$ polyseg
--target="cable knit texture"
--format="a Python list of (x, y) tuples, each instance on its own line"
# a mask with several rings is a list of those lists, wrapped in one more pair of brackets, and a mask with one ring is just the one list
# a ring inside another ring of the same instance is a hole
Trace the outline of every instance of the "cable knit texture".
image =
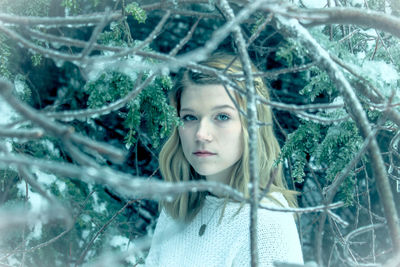
[[(211, 196), (207, 196), (203, 207), (193, 220), (187, 224), (180, 223), (170, 217), (162, 210), (157, 223), (148, 257), (145, 266), (151, 267), (160, 266), (178, 267), (225, 266), (236, 266), (241, 267), (250, 266), (250, 246), (249, 223), (250, 208), (248, 204), (244, 205), (239, 211), (240, 203), (229, 202), (226, 206), (224, 214), (219, 224), (220, 217), (223, 207), (224, 200)], [(296, 263), (303, 264), (301, 247), (295, 222), (292, 213), (275, 212), (263, 209), (258, 209), (258, 246), (259, 266), (273, 267), (273, 261)], [(287, 207), (287, 202), (280, 193), (273, 193), (274, 198)], [(199, 229), (203, 223), (208, 223), (203, 235), (199, 237)], [(280, 207), (269, 200), (267, 204), (273, 207)]]

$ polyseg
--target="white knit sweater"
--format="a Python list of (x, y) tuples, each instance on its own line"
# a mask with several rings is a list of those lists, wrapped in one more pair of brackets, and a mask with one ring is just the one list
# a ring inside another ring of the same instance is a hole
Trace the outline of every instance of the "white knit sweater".
[[(219, 222), (224, 200), (211, 196), (207, 196), (203, 207), (193, 220), (187, 224), (180, 223), (170, 217), (162, 210), (158, 220), (149, 254), (146, 260), (146, 266), (151, 267), (155, 266), (170, 267), (187, 267), (236, 266), (241, 267), (250, 266), (250, 249), (249, 220), (250, 208), (247, 204), (238, 212), (240, 204), (229, 202), (226, 206), (224, 214), (220, 223)], [(273, 261), (296, 263), (303, 263), (302, 253), (295, 221), (291, 213), (275, 212), (259, 208), (258, 215), (258, 248), (259, 266), (273, 267)], [(280, 193), (274, 193), (274, 197), (287, 207), (287, 202)], [(203, 235), (199, 237), (199, 229), (203, 223), (208, 223)], [(268, 202), (273, 207), (280, 207), (276, 204)]]

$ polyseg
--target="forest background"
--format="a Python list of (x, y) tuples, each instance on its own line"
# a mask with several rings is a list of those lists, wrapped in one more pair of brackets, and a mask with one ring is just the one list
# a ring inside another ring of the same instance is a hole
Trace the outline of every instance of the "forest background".
[[(173, 128), (181, 123), (166, 97), (173, 84), (173, 78), (181, 66), (215, 75), (224, 83), (235, 88), (234, 79), (246, 80), (250, 106), (259, 103), (272, 106), (274, 113), (274, 127), (283, 150), (277, 162), (283, 163), (289, 187), (299, 192), (299, 208), (290, 210), (300, 215), (298, 222), (305, 260), (319, 266), (400, 266), (400, 227), (398, 214), (400, 209), (399, 126), (400, 0), (323, 0), (317, 1), (229, 0), (148, 0), (144, 1), (112, 0), (0, 0), (0, 266), (134, 266), (142, 263), (147, 253), (158, 213), (157, 202), (183, 192), (201, 190), (225, 193), (238, 200), (258, 206), (258, 196), (266, 192), (255, 192), (249, 200), (228, 186), (200, 181), (170, 185), (161, 181), (157, 158), (160, 147)], [(237, 54), (245, 67), (242, 75), (231, 75), (196, 64), (218, 50)], [(254, 76), (262, 76), (270, 87), (272, 100), (251, 97)], [(261, 71), (255, 73), (246, 68), (250, 58)], [(257, 123), (253, 116), (248, 116), (249, 123), (256, 127), (268, 127)], [(254, 154), (254, 138), (250, 138), (249, 145)], [(258, 266), (255, 252), (251, 266)]]

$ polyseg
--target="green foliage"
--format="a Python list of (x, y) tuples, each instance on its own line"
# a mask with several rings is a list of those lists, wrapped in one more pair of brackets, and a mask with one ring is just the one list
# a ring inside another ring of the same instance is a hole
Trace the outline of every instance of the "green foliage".
[[(158, 148), (162, 140), (169, 136), (174, 126), (178, 126), (180, 122), (175, 113), (175, 109), (167, 103), (166, 92), (170, 90), (172, 86), (172, 82), (168, 76), (162, 76), (156, 78), (154, 82), (139, 94), (140, 110), (135, 110), (131, 108), (130, 111), (132, 111), (142, 115), (143, 125), (149, 135), (152, 145), (156, 148)], [(135, 129), (129, 124), (129, 130)]]
[(33, 55), (32, 53), (31, 59), (34, 66), (39, 66), (42, 61), (43, 57), (41, 54), (34, 53)]
[(66, 8), (72, 12), (72, 14), (76, 14), (77, 13), (79, 9), (78, 10), (78, 5), (77, 0), (63, 0), (61, 4), (62, 6)]
[(297, 64), (301, 64), (305, 62), (305, 54), (304, 50), (300, 44), (296, 41), (294, 40), (290, 40), (278, 47), (278, 50), (276, 54), (276, 58), (280, 61), (286, 62), (285, 63), (289, 66), (287, 67), (292, 67), (296, 65)]
[(48, 14), (51, 0), (3, 0), (1, 1), (0, 2), (0, 8), (1, 12), (14, 14), (28, 16), (47, 16)]
[(267, 19), (268, 18), (263, 15), (259, 14), (255, 15), (255, 22), (251, 29), (251, 33), (254, 34), (258, 29)]
[(299, 93), (308, 96), (311, 102), (313, 102), (314, 101), (316, 97), (323, 93), (328, 93), (328, 95), (332, 95), (336, 90), (326, 72), (323, 71), (317, 68), (313, 68), (310, 70), (311, 74), (311, 79), (306, 85)]
[[(72, 179), (61, 177), (32, 168), (33, 177), (40, 185), (42, 189), (54, 196), (71, 214), (75, 219), (74, 226), (69, 232), (52, 244), (31, 252), (24, 258), (26, 266), (41, 266), (46, 267), (65, 266), (69, 259), (77, 259), (97, 231), (121, 208), (122, 204), (116, 201), (108, 194), (101, 185), (93, 185)], [(21, 234), (24, 230), (25, 245), (29, 248), (43, 243), (54, 238), (66, 230), (68, 226), (64, 219), (53, 219), (47, 222), (29, 224), (25, 227), (18, 227), (2, 234), (2, 242), (0, 246), (0, 250), (4, 251), (20, 247), (23, 241)], [(2, 209), (30, 206), (38, 209), (38, 204), (34, 200), (38, 200), (38, 193), (24, 182), (13, 169), (0, 169), (0, 193), (4, 193)], [(104, 249), (113, 249), (110, 240), (115, 236), (121, 236), (127, 239), (132, 235), (132, 230), (127, 222), (126, 216), (121, 212), (101, 236), (99, 236), (87, 255), (85, 260), (91, 260), (102, 253)], [(32, 141), (17, 143), (13, 143), (12, 149), (16, 153), (24, 153), (36, 158), (57, 161), (63, 161), (56, 144), (50, 139), (38, 141)], [(16, 254), (16, 260), (21, 260), (22, 255)], [(28, 189), (28, 201), (24, 196)], [(47, 202), (43, 200), (40, 203)]]
[(98, 39), (99, 43), (107, 45), (126, 46), (125, 38), (125, 34), (126, 30), (124, 25), (121, 20), (120, 22), (112, 22), (110, 26), (110, 31), (104, 31), (104, 32), (100, 34)]
[[(346, 71), (342, 72), (348, 80), (356, 84), (362, 82), (367, 88), (373, 86), (383, 95), (387, 97), (398, 90), (400, 78), (398, 74), (400, 67), (399, 62), (393, 59), (400, 55), (399, 41), (394, 38), (384, 39), (385, 47), (379, 46), (375, 48), (376, 42), (373, 38), (379, 34), (384, 35), (372, 29), (354, 29), (351, 38), (340, 40), (349, 33), (346, 27), (342, 28), (331, 26), (309, 29), (318, 43), (330, 53), (338, 57), (353, 69), (359, 76), (363, 77), (363, 81)], [(323, 178), (319, 182), (328, 186), (334, 179), (347, 165), (359, 150), (363, 141), (354, 122), (349, 120), (322, 126), (315, 122), (302, 120), (298, 129), (289, 135), (288, 139), (282, 150), (280, 161), (286, 158), (290, 158), (292, 163), (293, 177), (297, 182), (302, 182), (305, 176), (305, 166), (308, 161), (314, 168), (323, 172)], [(341, 94), (325, 72), (316, 66), (306, 72), (311, 76), (299, 93), (306, 96), (306, 101), (312, 103), (316, 101), (318, 96), (322, 96), (317, 100), (330, 101)], [(277, 59), (285, 62), (289, 67), (307, 62), (307, 57), (304, 49), (299, 46), (296, 40), (289, 40), (286, 44), (280, 47), (277, 53)], [(344, 181), (337, 196), (348, 204), (352, 204), (356, 174), (353, 170)], [(340, 109), (333, 112), (319, 111), (315, 114), (322, 117), (336, 119), (347, 116), (346, 110)], [(382, 115), (380, 110), (364, 107), (370, 121), (376, 121)], [(378, 1), (374, 1), (374, 9), (380, 5)], [(329, 37), (330, 29), (332, 29), (332, 41)], [(364, 96), (359, 96), (360, 99), (366, 101)], [(395, 96), (397, 102), (399, 97)]]
[(26, 83), (25, 77), (19, 74), (17, 74), (14, 80), (14, 84), (16, 92), (19, 98), (25, 102), (29, 103), (31, 100), (32, 91), (31, 90)]
[(146, 12), (140, 7), (138, 3), (134, 2), (129, 4), (125, 7), (125, 10), (127, 13), (132, 15), (134, 19), (138, 21), (140, 23), (145, 23), (147, 16)]
[[(51, 0), (17, 0), (19, 1), (11, 0), (2, 0), (0, 3), (0, 8), (1, 12), (6, 13), (27, 16), (47, 16), (49, 11), (50, 4)], [(18, 55), (17, 48), (8, 43), (8, 38), (4, 35), (0, 33), (0, 75), (9, 79), (13, 77), (13, 74), (9, 62), (12, 55)], [(41, 55), (33, 54), (32, 56), (32, 60), (35, 66), (39, 65), (42, 57)]]
[(79, 15), (80, 12), (85, 9), (85, 5), (87, 7), (94, 8), (98, 6), (101, 2), (100, 0), (64, 0), (61, 2), (61, 6), (66, 8), (70, 14), (71, 15)]
[[(155, 78), (157, 79), (146, 88), (128, 104), (128, 111), (126, 115), (124, 124), (128, 131), (125, 140), (127, 146), (133, 145), (137, 140), (136, 135), (138, 132), (148, 135), (152, 144), (156, 148), (159, 146), (162, 139), (169, 135), (174, 125), (178, 125), (179, 121), (174, 114), (174, 109), (167, 103), (166, 94), (170, 89), (172, 85), (170, 78), (165, 76)], [(88, 103), (89, 107), (94, 108), (103, 106), (122, 98), (134, 89), (135, 82), (127, 75), (117, 72), (111, 71), (107, 71), (99, 76), (97, 80), (86, 85), (86, 89), (89, 94)], [(145, 74), (143, 80), (148, 77)]]
[[(4, 168), (6, 169), (0, 169), (0, 192), (2, 192), (3, 200), (5, 204), (1, 206), (6, 209), (9, 207), (13, 207), (13, 204), (18, 203), (20, 199), (19, 200), (18, 192), (17, 188), (12, 185), (16, 184), (19, 178), (17, 174), (14, 170)], [(4, 192), (8, 192), (5, 195)]]
[[(303, 182), (305, 175), (304, 168), (308, 161), (316, 169), (324, 170), (325, 176), (320, 182), (327, 185), (332, 182), (337, 175), (341, 172), (354, 157), (361, 147), (363, 141), (354, 122), (348, 120), (327, 126), (308, 121), (303, 120), (297, 130), (289, 135), (287, 141), (283, 147), (279, 161), (282, 162), (283, 158), (288, 158), (292, 160), (293, 164), (293, 170), (292, 175), (296, 182)], [(339, 198), (349, 205), (353, 200), (355, 173), (351, 171), (342, 186), (341, 184)], [(343, 111), (330, 112), (332, 113), (319, 112), (318, 115), (332, 119), (342, 117), (346, 113)]]
[(11, 49), (6, 43), (6, 38), (4, 35), (0, 34), (0, 75), (6, 78), (10, 78), (11, 74), (9, 70), (9, 58), (11, 55)]
[(92, 108), (97, 108), (110, 103), (116, 100), (125, 96), (134, 86), (133, 81), (127, 76), (121, 73), (115, 72), (106, 72), (101, 74), (97, 80), (93, 82), (88, 83), (85, 88), (89, 94), (88, 102), (88, 106)]
[(316, 163), (322, 166), (325, 164), (327, 165), (327, 175), (325, 179), (331, 182), (338, 173), (346, 166), (358, 151), (362, 144), (362, 140), (354, 123), (350, 121), (345, 121), (338, 124), (334, 124), (329, 127), (324, 138), (317, 148), (315, 153)]
[(282, 151), (278, 162), (282, 163), (284, 158), (292, 158), (294, 166), (293, 167), (293, 177), (297, 183), (302, 183), (305, 175), (304, 170), (305, 165), (307, 162), (307, 157), (310, 157), (315, 151), (322, 138), (324, 128), (320, 125), (312, 122), (303, 121), (296, 131), (288, 135), (288, 138), (285, 144), (282, 148)]

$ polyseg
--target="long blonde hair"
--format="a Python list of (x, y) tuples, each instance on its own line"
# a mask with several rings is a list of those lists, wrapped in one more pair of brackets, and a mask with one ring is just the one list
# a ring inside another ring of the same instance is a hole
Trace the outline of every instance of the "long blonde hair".
[[(272, 113), (269, 106), (261, 104), (257, 104), (258, 121), (268, 125), (258, 127), (258, 155), (259, 185), (261, 190), (268, 186), (270, 179), (273, 179), (269, 191), (272, 192), (281, 192), (292, 207), (296, 206), (296, 200), (295, 193), (288, 189), (283, 175), (281, 165), (274, 166), (275, 161), (278, 157), (280, 152), (280, 147), (273, 131), (272, 124)], [(181, 145), (177, 127), (173, 132), (162, 148), (159, 157), (159, 162), (161, 173), (164, 179), (169, 182), (175, 182), (206, 179), (194, 171), (185, 157)], [(173, 201), (162, 201), (161, 206), (165, 208), (166, 212), (174, 218), (188, 221), (192, 219), (198, 212), (202, 205), (207, 192), (187, 192), (177, 196)], [(200, 72), (196, 72), (185, 69), (178, 74), (174, 89), (170, 95), (170, 103), (176, 107), (179, 116), (180, 106), (180, 100), (183, 90), (187, 87), (194, 84), (200, 85), (219, 84), (224, 84), (218, 77)], [(235, 189), (243, 193), (245, 197), (249, 197), (248, 184), (250, 180), (249, 169), (249, 149), (247, 145), (244, 145), (242, 156), (233, 168), (229, 185)], [(208, 59), (199, 64), (225, 72), (228, 74), (237, 74), (242, 73), (242, 66), (239, 59), (232, 55), (223, 53), (213, 55)], [(268, 90), (263, 80), (259, 77), (254, 77), (254, 84), (257, 95), (269, 100), (269, 95)], [(246, 110), (246, 98), (234, 89), (233, 96), (241, 110)], [(248, 140), (247, 121), (246, 117), (240, 114), (240, 118), (243, 132), (243, 144), (247, 144)], [(236, 80), (235, 83), (241, 90), (245, 91), (246, 87), (243, 80)], [(254, 72), (257, 71), (256, 66), (252, 66)]]

